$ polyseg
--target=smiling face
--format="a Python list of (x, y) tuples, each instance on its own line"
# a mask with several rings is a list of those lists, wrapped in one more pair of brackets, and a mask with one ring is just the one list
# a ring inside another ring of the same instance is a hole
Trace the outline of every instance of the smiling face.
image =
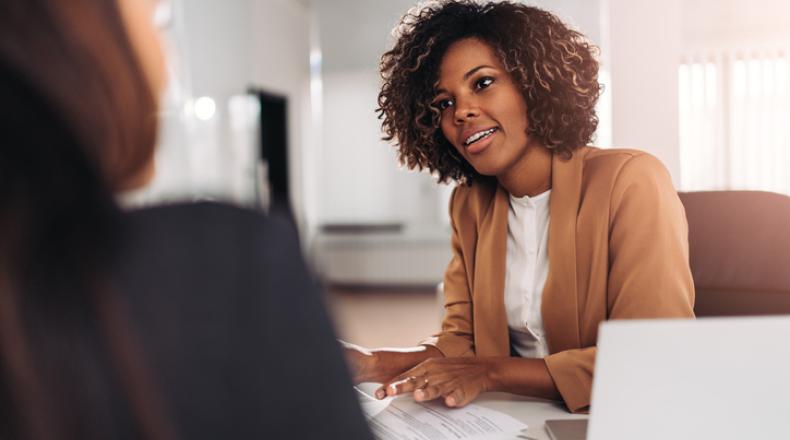
[(445, 137), (479, 174), (490, 176), (502, 176), (514, 167), (530, 148), (530, 139), (526, 132), (528, 127), (527, 106), (521, 93), (490, 46), (477, 38), (466, 38), (453, 43), (447, 50), (440, 65), (438, 91), (432, 105), (441, 112), (440, 126)]

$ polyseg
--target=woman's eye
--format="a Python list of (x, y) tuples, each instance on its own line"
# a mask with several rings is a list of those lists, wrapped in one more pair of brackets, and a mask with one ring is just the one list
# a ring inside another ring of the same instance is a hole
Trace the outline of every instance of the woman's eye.
[(448, 99), (441, 99), (443, 100), (439, 100), (434, 103), (434, 107), (441, 111), (443, 111), (453, 105), (452, 100)]
[(494, 81), (495, 80), (491, 77), (483, 77), (481, 78), (475, 82), (475, 87), (477, 90), (484, 89), (491, 85)]

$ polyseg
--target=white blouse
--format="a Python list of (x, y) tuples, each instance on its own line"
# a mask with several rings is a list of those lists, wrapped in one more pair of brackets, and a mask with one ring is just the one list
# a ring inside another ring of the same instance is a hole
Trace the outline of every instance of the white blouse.
[(547, 247), (549, 226), (549, 210), (550, 190), (533, 197), (526, 196), (519, 198), (510, 196), (510, 205), (508, 217), (508, 232), (504, 299), (511, 343), (518, 354), (523, 357), (542, 358), (548, 355), (548, 351), (541, 314), (541, 299), (549, 268)]

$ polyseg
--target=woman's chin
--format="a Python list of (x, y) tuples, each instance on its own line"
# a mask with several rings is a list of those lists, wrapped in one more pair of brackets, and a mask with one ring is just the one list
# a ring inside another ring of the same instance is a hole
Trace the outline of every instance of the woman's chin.
[(502, 168), (499, 164), (489, 163), (486, 161), (476, 161), (476, 163), (470, 163), (477, 173), (483, 176), (494, 177), (498, 176), (502, 172)]

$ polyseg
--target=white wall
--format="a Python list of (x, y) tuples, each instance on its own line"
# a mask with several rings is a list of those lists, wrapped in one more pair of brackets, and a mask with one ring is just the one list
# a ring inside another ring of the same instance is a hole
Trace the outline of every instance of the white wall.
[(439, 190), (430, 176), (408, 171), (399, 167), (394, 147), (382, 140), (381, 123), (375, 112), (380, 84), (378, 61), (390, 42), (390, 33), (402, 13), (414, 4), (411, 0), (380, 2), (361, 0), (314, 0), (313, 5), (321, 55), (320, 71), (322, 94), (320, 137), (315, 143), (318, 151), (309, 160), (316, 162), (315, 170), (321, 175), (318, 179), (317, 216), (319, 224), (338, 223), (369, 223), (439, 224)]
[(603, 58), (611, 76), (612, 136), (614, 146), (635, 148), (647, 151), (659, 158), (669, 170), (676, 188), (680, 183), (678, 120), (678, 86), (677, 71), (680, 52), (681, 30), (681, 0), (665, 0), (660, 2), (623, 0), (602, 0), (603, 36)]
[(601, 41), (600, 0), (525, 0), (523, 3), (536, 6), (549, 11), (556, 15), (566, 24), (580, 31), (589, 39), (596, 44), (600, 44)]
[(684, 46), (702, 46), (709, 47), (718, 45), (735, 46), (743, 44), (787, 42), (790, 38), (790, 3), (786, 0), (684, 0), (682, 4), (682, 38)]
[[(397, 210), (391, 196), (398, 190), (394, 148), (379, 140), (381, 136), (378, 119), (375, 114), (378, 78), (377, 71), (344, 70), (323, 74), (323, 85), (324, 89), (323, 138), (321, 218), (326, 223), (376, 223), (405, 220), (404, 213), (409, 210)], [(404, 192), (408, 188), (401, 187), (399, 191)]]

